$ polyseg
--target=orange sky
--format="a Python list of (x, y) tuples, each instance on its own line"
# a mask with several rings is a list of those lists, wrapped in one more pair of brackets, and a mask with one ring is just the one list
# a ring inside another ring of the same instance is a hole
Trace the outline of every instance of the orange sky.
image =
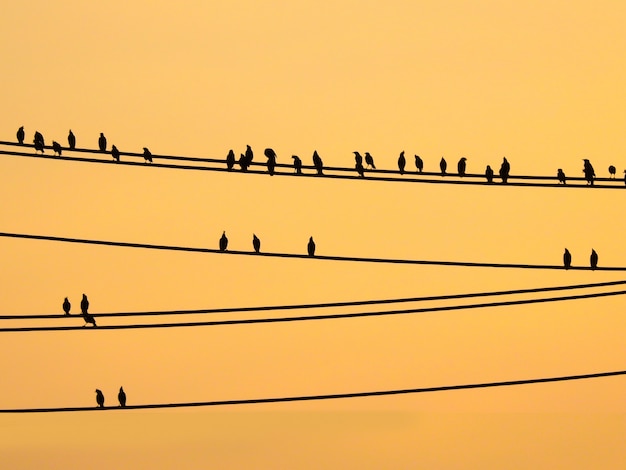
[[(353, 150), (373, 153), (378, 168), (395, 169), (399, 151), (423, 156), (426, 171), (436, 171), (443, 155), (452, 167), (465, 155), (470, 173), (482, 173), (487, 163), (496, 169), (506, 155), (515, 174), (582, 176), (582, 158), (591, 158), (598, 176), (607, 177), (609, 163), (626, 170), (624, 67), (626, 5), (615, 1), (585, 2), (410, 1), (262, 2), (217, 2), (111, 1), (103, 5), (67, 0), (4, 4), (0, 41), (4, 63), (0, 140), (12, 140), (22, 124), (30, 143), (35, 129), (64, 145), (71, 127), (80, 147), (96, 148), (100, 131), (120, 150), (224, 158), (231, 148), (239, 155), (249, 143), (263, 162), (263, 148), (274, 147), (282, 164), (296, 153), (309, 165), (315, 148), (329, 166), (353, 166)], [(304, 253), (309, 236), (314, 235), (320, 254), (370, 257), (547, 264), (560, 264), (564, 246), (572, 252), (575, 265), (587, 264), (592, 247), (599, 253), (601, 266), (626, 266), (620, 191), (412, 184), (283, 177), (93, 164), (0, 156), (0, 231), (215, 248), (224, 229), (234, 250), (251, 250), (252, 232), (261, 237), (265, 251)], [(162, 403), (407, 388), (623, 370), (625, 321), (621, 296), (564, 303), (350, 320), (176, 329), (3, 334), (0, 344), (3, 386), (0, 408), (95, 405), (94, 388), (103, 389), (110, 405), (123, 384), (132, 403)], [(4, 269), (0, 271), (3, 314), (59, 313), (66, 295), (77, 309), (82, 292), (89, 294), (92, 312), (185, 309), (406, 297), (561, 285), (621, 279), (619, 273), (377, 265), (138, 250), (0, 238)], [(623, 436), (625, 378), (618, 377), (585, 382), (375, 399), (257, 407), (259, 411), (341, 411), (413, 413), (540, 413), (543, 417), (513, 426), (508, 434), (492, 423), (480, 431), (486, 440), (515, 436), (520, 449), (535, 442), (528, 427), (555, 428), (554, 412), (603, 414)], [(39, 468), (16, 448), (44, 449), (45, 434), (25, 444), (24, 423), (69, 430), (71, 418), (0, 416), (0, 428), (16, 438), (4, 446), (15, 454), (16, 468)], [(596, 414), (591, 421), (577, 420), (571, 430), (595, 425), (599, 441), (585, 440), (587, 458), (602, 452), (606, 468), (626, 457), (601, 430)], [(383, 428), (369, 436), (380, 451), (410, 456), (411, 440), (427, 438), (412, 426), (391, 445)], [(240, 440), (249, 445), (264, 436), (249, 430), (271, 425), (251, 412)], [(565, 452), (572, 434), (554, 432), (555, 465), (571, 463)], [(81, 426), (115, 444), (112, 428), (98, 428), (86, 413)], [(168, 415), (156, 427), (191, 416), (213, 417), (213, 409)], [(365, 468), (359, 444), (344, 442), (352, 464)], [(467, 445), (458, 462), (485, 462), (486, 456)], [(173, 447), (186, 436), (166, 434), (149, 444)], [(132, 432), (148, 425), (137, 413), (123, 425)], [(281, 414), (272, 424), (283, 432), (295, 425)], [(340, 450), (329, 447), (319, 454), (330, 463)], [(527, 466), (542, 467), (540, 451)], [(452, 443), (464, 439), (450, 430)]]

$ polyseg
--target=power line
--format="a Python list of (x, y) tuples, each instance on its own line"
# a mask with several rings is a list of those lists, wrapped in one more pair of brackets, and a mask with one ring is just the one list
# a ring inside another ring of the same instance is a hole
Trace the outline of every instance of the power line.
[[(276, 170), (273, 176), (288, 176), (363, 180), (376, 181), (416, 183), (503, 186), (584, 188), (588, 187), (600, 189), (625, 189), (626, 185), (613, 178), (594, 178), (594, 185), (588, 185), (584, 177), (568, 177), (567, 181), (571, 184), (559, 184), (557, 176), (509, 175), (507, 184), (502, 184), (496, 181), (492, 183), (487, 182), (483, 174), (466, 173), (463, 177), (453, 173), (449, 173), (444, 176), (437, 172), (413, 172), (405, 171), (403, 175), (397, 170), (378, 169), (374, 170), (365, 170), (366, 177), (357, 176), (355, 168), (324, 166), (324, 174), (318, 175), (313, 165), (303, 165), (302, 169), (311, 173), (304, 172), (296, 175), (291, 164), (276, 163)], [(255, 174), (267, 174), (266, 163), (252, 162), (250, 166), (258, 168), (245, 171), (227, 169), (225, 159), (220, 159), (152, 154), (153, 160), (180, 161), (195, 163), (192, 165), (153, 163), (149, 165), (159, 168), (189, 170), (197, 170)], [(125, 165), (133, 165), (146, 166), (145, 163), (126, 161), (117, 162), (100, 158), (88, 158), (72, 156), (44, 155), (14, 151), (0, 150), (0, 155), (50, 159), (78, 162)], [(74, 149), (70, 152), (80, 152), (98, 155), (110, 155), (110, 151), (104, 152), (88, 149)], [(120, 152), (121, 156), (143, 159), (143, 153)], [(9, 145), (25, 147), (34, 147), (29, 144), (18, 144), (14, 142), (0, 141), (0, 145)], [(205, 164), (218, 164), (221, 166), (209, 166)], [(281, 172), (281, 168), (288, 171)], [(597, 184), (603, 182), (611, 184)]]
[(0, 413), (34, 413), (57, 412), (74, 412), (126, 410), (172, 408), (222, 406), (311, 401), (316, 401), (336, 399), (351, 399), (369, 397), (413, 394), (488, 388), (502, 387), (581, 380), (611, 377), (626, 375), (626, 370), (586, 374), (506, 381), (490, 382), (432, 387), (345, 393), (263, 398), (207, 401), (197, 402), (130, 405), (123, 407), (108, 407), (104, 408), (90, 407), (31, 408), (11, 409), (0, 409)]
[[(491, 297), (572, 290), (585, 289), (622, 285), (626, 284), (626, 280), (620, 280), (597, 283), (578, 284), (559, 286), (496, 291), (479, 292), (402, 298), (316, 303), (242, 307), (213, 308), (182, 310), (130, 312), (97, 313), (97, 318), (110, 317), (161, 316), (236, 313), (289, 310), (316, 309), (357, 306), (361, 306), (432, 301), (467, 299), (481, 297)], [(23, 320), (72, 318), (72, 315), (58, 314), (31, 314), (29, 315), (0, 315), (0, 320)]]
[[(41, 235), (0, 232), (0, 237), (40, 240), (72, 243), (148, 249), (229, 255), (239, 255), (261, 257), (273, 257), (316, 260), (379, 263), (420, 265), (432, 265), (466, 267), (514, 268), (519, 269), (542, 269), (565, 270), (562, 265), (537, 265), (514, 263), (497, 263), (450, 261), (398, 259), (355, 257), (320, 255), (311, 256), (304, 254), (262, 252), (229, 250), (225, 251), (209, 248), (190, 247), (130, 242), (111, 241)], [(622, 271), (626, 271), (626, 267), (617, 267), (605, 266), (593, 268), (582, 266), (571, 266), (568, 270)]]
[[(110, 330), (135, 329), (216, 326), (227, 326), (250, 324), (261, 324), (340, 319), (348, 319), (368, 317), (437, 312), (520, 305), (599, 298), (626, 294), (626, 290), (618, 291), (594, 293), (557, 297), (541, 298), (470, 304), (398, 310), (371, 312), (358, 312), (316, 315), (305, 315), (289, 317), (274, 317), (243, 319), (234, 319), (198, 322), (160, 323), (115, 325), (103, 325), (96, 327), (84, 328), (84, 326), (26, 327), (0, 328), (0, 333), (24, 332), (59, 331), (86, 330)], [(78, 315), (74, 315), (69, 318), (82, 318)], [(98, 314), (91, 314), (97, 318)]]

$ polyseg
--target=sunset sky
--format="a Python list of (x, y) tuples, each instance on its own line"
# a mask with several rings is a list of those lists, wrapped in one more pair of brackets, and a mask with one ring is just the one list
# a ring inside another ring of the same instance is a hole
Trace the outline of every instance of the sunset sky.
[[(206, 2), (35, 0), (3, 4), (0, 40), (4, 65), (0, 141), (13, 141), (21, 125), (30, 144), (35, 130), (65, 146), (71, 128), (80, 148), (97, 148), (100, 131), (123, 152), (162, 154), (224, 159), (231, 148), (238, 157), (250, 144), (257, 162), (264, 162), (263, 150), (271, 146), (286, 165), (297, 155), (309, 166), (315, 149), (327, 166), (353, 167), (353, 151), (371, 152), (379, 169), (394, 170), (401, 150), (412, 173), (414, 154), (422, 156), (425, 171), (438, 171), (443, 156), (454, 173), (458, 159), (466, 156), (468, 173), (482, 173), (488, 164), (497, 171), (504, 156), (511, 162), (511, 175), (555, 176), (559, 167), (570, 177), (582, 177), (583, 158), (591, 159), (598, 177), (609, 178), (608, 165), (615, 165), (622, 186), (626, 161), (625, 2), (452, 0)], [(263, 251), (303, 254), (312, 235), (319, 255), (541, 265), (558, 265), (567, 246), (576, 266), (587, 266), (592, 248), (598, 252), (601, 266), (626, 266), (623, 208), (626, 190), (439, 184), (276, 176), (119, 165), (103, 154), (106, 164), (0, 155), (0, 232), (213, 248), (225, 230), (231, 250), (252, 250), (252, 233), (260, 236)], [(183, 328), (0, 333), (1, 409), (96, 406), (94, 389), (101, 389), (112, 407), (122, 384), (131, 404), (172, 403), (359, 392), (513, 380), (625, 370), (626, 321), (623, 296), (565, 302), (351, 319)], [(571, 382), (346, 400), (187, 409), (35, 414), (0, 414), (0, 452), (13, 468), (495, 468), (620, 468), (626, 458), (626, 376)], [(558, 286), (626, 279), (620, 271), (507, 269), (362, 263), (152, 250), (0, 238), (3, 266), (0, 272), (2, 315), (59, 314), (66, 295), (78, 313), (82, 292), (88, 294), (94, 313), (199, 309), (386, 299)], [(52, 321), (0, 321), (0, 327), (27, 325), (82, 326), (79, 316)], [(221, 315), (184, 317), (183, 322), (233, 318)], [(262, 311), (244, 318), (273, 315)]]

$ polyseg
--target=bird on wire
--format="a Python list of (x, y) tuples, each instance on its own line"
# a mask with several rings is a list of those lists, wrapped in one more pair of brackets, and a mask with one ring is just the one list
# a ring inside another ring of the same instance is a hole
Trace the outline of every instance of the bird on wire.
[(107, 140), (103, 133), (101, 132), (98, 140), (99, 150), (102, 152), (106, 152), (107, 144)]
[(245, 154), (241, 153), (240, 156), (238, 163), (239, 163), (242, 172), (243, 171), (247, 171), (249, 165), (247, 160)]
[(267, 168), (268, 172), (270, 175), (274, 175), (274, 171), (276, 164), (276, 160), (277, 156), (275, 151), (271, 148), (266, 148), (264, 152), (264, 153), (267, 158)]
[(595, 172), (593, 167), (589, 159), (583, 159), (584, 165), (583, 172), (588, 185), (592, 185), (594, 184)]
[(416, 168), (419, 173), (422, 173), (423, 169), (423, 161), (420, 156), (416, 155), (415, 156), (415, 164)]
[(362, 162), (358, 161), (355, 164), (355, 168), (360, 177), (364, 177), (364, 168)]
[(252, 240), (254, 250), (256, 253), (260, 253), (261, 242), (259, 238), (255, 235), (257, 234), (253, 234), (253, 242)]
[(16, 134), (17, 140), (19, 144), (23, 144), (24, 143), (25, 135), (24, 126), (22, 126), (17, 130)]
[(69, 148), (70, 150), (74, 150), (76, 145), (76, 139), (71, 129), (69, 131), (68, 138), (67, 136)]
[(253, 151), (250, 145), (247, 145), (246, 148), (245, 154), (245, 158), (248, 167), (250, 166), (253, 160)]
[(312, 236), (311, 236), (308, 243), (307, 247), (308, 255), (312, 257), (313, 256), (315, 256), (316, 245), (314, 241)]
[(65, 314), (66, 315), (70, 315), (71, 305), (70, 300), (69, 302), (68, 297), (65, 297), (63, 304), (63, 310)]
[(563, 184), (566, 185), (566, 176), (564, 172), (560, 167), (557, 172), (557, 176), (559, 183), (559, 184)]
[(150, 151), (147, 147), (143, 147), (144, 152), (143, 153), (144, 162), (147, 163), (149, 162), (152, 163), (152, 155)]
[(503, 161), (500, 168), (499, 173), (500, 176), (502, 180), (502, 183), (507, 183), (510, 172), (510, 164), (506, 158), (507, 157), (503, 157)]
[(219, 248), (222, 252), (226, 251), (228, 244), (228, 239), (225, 234), (225, 231), (223, 231), (223, 233), (219, 241)]
[(41, 151), (42, 154), (44, 154), (44, 150), (45, 144), (43, 135), (40, 132), (36, 131), (34, 135), (34, 147), (36, 151)]
[(104, 404), (105, 400), (104, 396), (101, 390), (97, 389), (95, 391), (96, 395), (96, 399), (97, 405), (99, 408), (104, 408)]
[(355, 156), (355, 165), (357, 165), (361, 164), (361, 167), (363, 162), (363, 158), (361, 155), (358, 151), (353, 151), (353, 152)]
[(493, 182), (494, 172), (490, 165), (487, 165), (486, 168), (485, 172), (485, 176), (487, 180), (488, 183), (492, 183)]
[(298, 174), (302, 174), (302, 160), (296, 155), (292, 155), (294, 170), (295, 173)]
[(226, 162), (227, 168), (229, 171), (232, 170), (235, 164), (235, 154), (233, 150), (231, 149), (228, 153), (226, 158)]
[(118, 393), (118, 400), (121, 408), (126, 406), (126, 398), (127, 400), (126, 394), (122, 386), (121, 386)]
[(592, 270), (596, 268), (598, 264), (598, 255), (597, 253), (593, 248), (590, 257), (590, 265), (592, 269)]
[(95, 319), (92, 315), (88, 313), (89, 304), (89, 300), (85, 294), (82, 294), (81, 307), (81, 315), (82, 315), (85, 322), (85, 323), (83, 327), (90, 323), (95, 327), (97, 327), (97, 325)]
[(563, 262), (565, 269), (569, 269), (571, 267), (572, 257), (568, 249), (566, 247), (563, 256)]
[(610, 178), (615, 179), (616, 171), (616, 167), (612, 165), (611, 164), (608, 168), (609, 174), (610, 174)]
[(52, 144), (54, 155), (56, 155), (61, 156), (62, 152), (62, 148), (60, 144), (58, 142), (54, 141), (53, 140)]
[(316, 150), (315, 150), (313, 154), (313, 162), (316, 169), (318, 175), (323, 175), (323, 162), (321, 158), (318, 154)]
[(368, 169), (376, 169), (376, 165), (375, 167), (373, 156), (368, 152), (365, 152), (365, 160)]
[(467, 159), (464, 157), (463, 157), (458, 161), (457, 166), (458, 174), (461, 178), (462, 177), (465, 175), (466, 171), (466, 163)]
[(446, 173), (447, 167), (447, 163), (445, 159), (445, 158), (442, 157), (440, 161), (440, 166), (441, 174), (443, 177)]
[(120, 161), (120, 153), (116, 146), (117, 145), (112, 145), (111, 154), (115, 161), (118, 162)]
[(406, 152), (402, 151), (399, 156), (398, 159), (398, 166), (400, 174), (404, 174), (406, 163), (406, 159), (404, 155), (404, 153)]

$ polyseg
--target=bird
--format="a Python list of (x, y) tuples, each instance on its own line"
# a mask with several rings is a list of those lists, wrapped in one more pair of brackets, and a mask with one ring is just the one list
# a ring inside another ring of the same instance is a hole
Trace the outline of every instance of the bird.
[(447, 164), (446, 160), (442, 157), (440, 161), (440, 168), (442, 176), (446, 174)]
[(316, 245), (314, 241), (312, 236), (311, 236), (308, 243), (307, 248), (309, 257), (310, 256), (314, 256), (315, 254)]
[(399, 156), (398, 161), (398, 166), (400, 174), (404, 174), (404, 172), (406, 164), (406, 160), (404, 154), (406, 152), (402, 151)]
[(234, 166), (235, 162), (235, 155), (233, 150), (231, 149), (228, 153), (226, 159), (227, 170), (232, 170)]
[(76, 141), (75, 135), (73, 133), (71, 129), (69, 130), (68, 139), (69, 149), (71, 150), (75, 149)]
[(250, 145), (247, 145), (247, 147), (245, 153), (245, 158), (247, 162), (247, 166), (250, 166), (253, 160), (253, 150), (252, 150)]
[(118, 394), (118, 400), (121, 408), (126, 406), (126, 394), (123, 388), (124, 387), (120, 387)]
[(492, 183), (494, 174), (493, 170), (489, 165), (486, 166), (485, 175), (488, 183)]
[(563, 261), (565, 269), (569, 269), (571, 267), (571, 263), (572, 259), (571, 255), (568, 249), (566, 247), (563, 256)]
[(610, 174), (610, 178), (614, 179), (615, 177), (616, 171), (616, 167), (612, 165), (611, 164), (608, 168), (609, 174)]
[(83, 317), (85, 322), (85, 326), (90, 323), (95, 327), (97, 327), (97, 325), (95, 319), (92, 315), (88, 313), (89, 303), (87, 296), (84, 293), (81, 302), (81, 313)]
[(321, 158), (318, 154), (316, 150), (315, 150), (313, 154), (313, 162), (316, 169), (318, 175), (323, 175), (323, 162)]
[(559, 181), (559, 183), (566, 184), (566, 176), (564, 172), (561, 168), (559, 168), (557, 173), (557, 177)]
[(367, 165), (367, 168), (376, 169), (374, 162), (374, 160), (372, 156), (369, 152), (365, 152), (365, 161)]
[(98, 141), (99, 148), (101, 152), (105, 152), (106, 150), (107, 144), (107, 140), (103, 133), (101, 131)]
[(70, 315), (71, 305), (71, 304), (67, 297), (65, 297), (63, 304), (63, 309), (65, 313), (65, 315)]
[(257, 253), (261, 252), (260, 251), (261, 242), (259, 238), (255, 235), (257, 234), (253, 234), (253, 242), (252, 240), (254, 251)]
[(264, 153), (268, 160), (267, 161), (267, 165), (268, 173), (273, 176), (276, 163), (276, 160), (277, 156), (275, 151), (271, 148), (266, 148), (264, 152)]
[(40, 132), (36, 131), (34, 135), (34, 147), (36, 151), (41, 151), (43, 155), (45, 145), (44, 138), (42, 134)]
[(240, 155), (239, 162), (238, 162), (241, 168), (241, 171), (247, 171), (249, 165), (247, 161), (246, 157), (243, 153), (241, 154)]
[(357, 165), (360, 163), (362, 166), (363, 158), (358, 151), (354, 151), (355, 159), (355, 165)]
[(355, 168), (360, 177), (364, 177), (364, 168), (362, 163), (358, 161), (355, 164)]
[(226, 251), (228, 244), (228, 239), (225, 234), (225, 231), (223, 231), (223, 233), (219, 241), (219, 247), (220, 251)]
[(147, 147), (143, 147), (144, 152), (143, 153), (143, 157), (146, 164), (148, 162), (152, 163), (152, 155), (150, 151)]
[(415, 155), (415, 163), (417, 171), (420, 173), (423, 171), (423, 160), (417, 155)]
[(464, 157), (462, 157), (458, 162), (457, 166), (458, 174), (461, 177), (465, 175), (466, 169), (466, 163), (467, 159)]
[(503, 183), (507, 183), (510, 171), (510, 165), (506, 157), (503, 157), (503, 161), (500, 168), (499, 173)]
[(298, 156), (294, 155), (293, 154), (291, 158), (294, 160), (293, 164), (295, 173), (298, 174), (302, 174), (302, 162), (301, 160)]
[(590, 257), (590, 265), (592, 269), (595, 269), (597, 267), (598, 261), (598, 255), (597, 253), (593, 248)]
[(21, 126), (17, 131), (16, 136), (19, 144), (23, 144), (24, 143), (25, 135), (24, 126)]
[(61, 156), (62, 152), (62, 148), (60, 144), (58, 142), (54, 141), (52, 143), (53, 150), (55, 155)]
[(101, 390), (97, 389), (95, 390), (96, 396), (96, 400), (98, 407), (103, 408), (104, 408), (104, 404), (105, 400), (104, 396)]
[(583, 172), (588, 185), (593, 185), (594, 183), (595, 172), (592, 165), (589, 160), (590, 159), (583, 159), (584, 163), (584, 165)]
[(117, 145), (112, 145), (111, 154), (114, 159), (118, 162), (120, 161), (120, 153), (116, 146)]

